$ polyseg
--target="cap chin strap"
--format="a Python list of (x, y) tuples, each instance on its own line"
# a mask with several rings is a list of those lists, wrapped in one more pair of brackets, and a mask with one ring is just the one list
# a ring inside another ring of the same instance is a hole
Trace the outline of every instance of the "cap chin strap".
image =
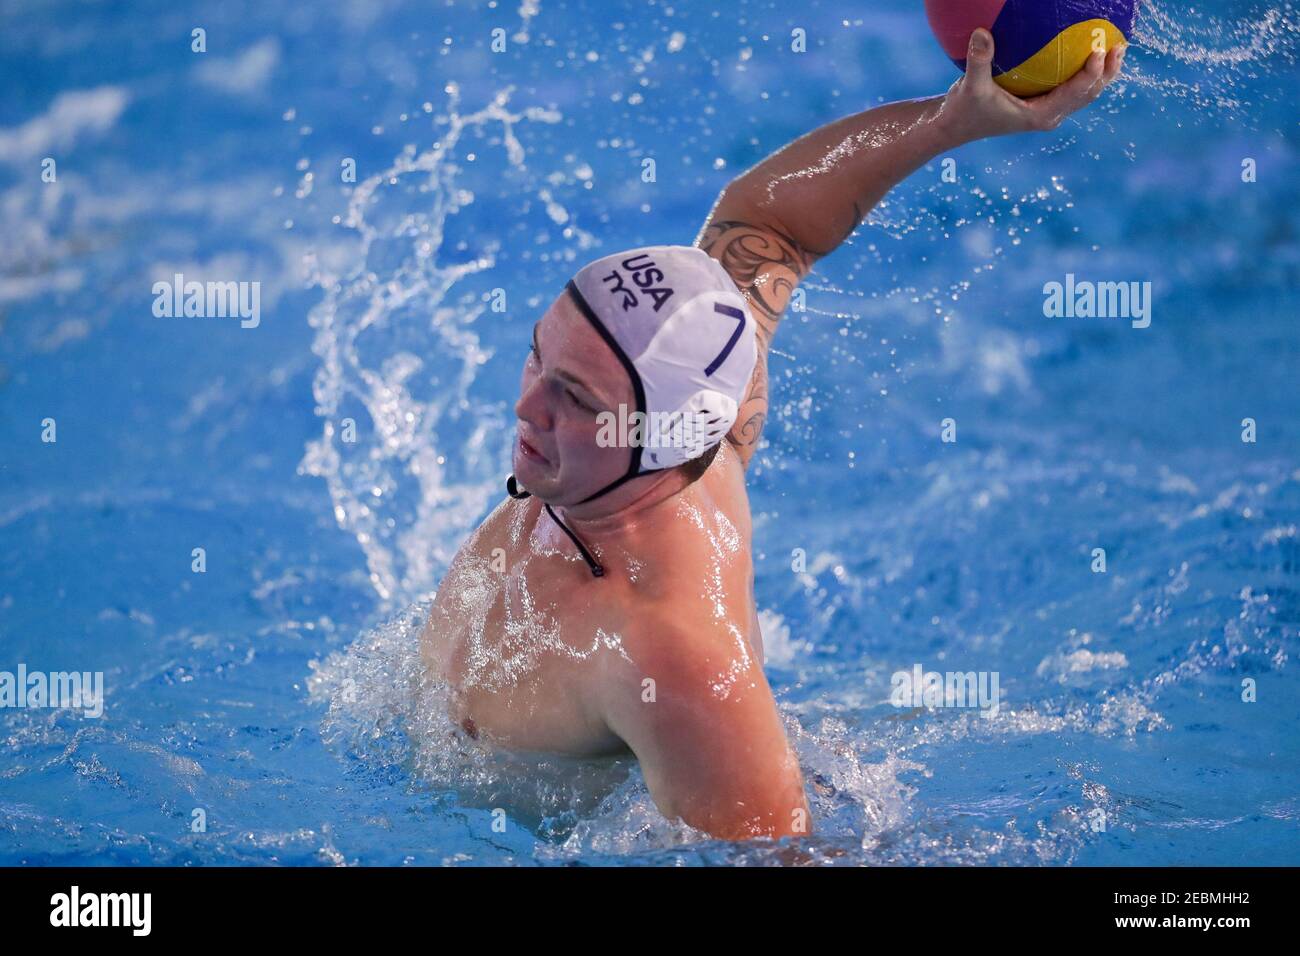
[[(623, 366), (633, 387), (637, 411), (644, 417), (648, 408), (644, 387), (639, 371), (607, 328), (571, 279), (565, 288), (579, 309), (598, 333)], [(638, 444), (632, 447), (632, 455), (628, 471), (621, 477), (603, 487), (577, 504), (583, 504), (611, 491), (645, 472), (641, 471), (642, 447)]]
[[(544, 508), (551, 518), (576, 546), (594, 577), (603, 577), (605, 573), (603, 566), (599, 563), (572, 530), (561, 520), (548, 503), (544, 503)], [(506, 480), (506, 490), (511, 498), (519, 500), (531, 497), (531, 493), (519, 487), (516, 477), (512, 473)], [(583, 501), (592, 500), (588, 498)]]
[[(639, 372), (571, 279), (565, 288), (578, 308), (595, 329), (624, 367), (632, 383), (637, 409), (643, 416), (646, 411), (645, 391)], [(630, 467), (625, 474), (577, 503), (584, 504), (609, 492), (635, 478), (653, 471), (642, 471), (640, 466), (643, 449), (639, 445), (633, 447)], [(594, 577), (603, 577), (605, 572), (603, 568), (572, 530), (567, 527), (555, 513), (549, 504), (545, 504), (546, 511), (577, 547)], [(506, 489), (511, 498), (520, 499), (529, 497), (531, 493), (521, 489), (512, 473), (507, 479)]]

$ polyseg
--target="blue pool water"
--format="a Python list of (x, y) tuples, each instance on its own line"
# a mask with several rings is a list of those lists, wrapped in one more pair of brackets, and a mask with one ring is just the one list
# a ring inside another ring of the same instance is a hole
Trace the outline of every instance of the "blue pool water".
[[(571, 3), (139, 4), (129, 9), (20, 0), (0, 19), (0, 669), (103, 671), (107, 698), (102, 719), (34, 708), (0, 710), (0, 863), (271, 864), (841, 863), (1158, 865), (1300, 863), (1300, 678), (1300, 473), (1297, 9), (1281, 0), (1146, 4), (1124, 80), (1058, 133), (981, 143), (958, 152), (955, 184), (933, 163), (903, 185), (807, 283), (807, 312), (787, 317), (772, 355), (773, 414), (750, 480), (768, 674), (805, 767), (817, 831), (797, 849), (715, 842), (658, 818), (633, 765), (573, 766), (454, 753), (427, 739), (411, 685), (419, 616), (463, 536), (502, 495), (518, 370), (532, 320), (583, 261), (629, 245), (690, 242), (728, 179), (811, 127), (880, 102), (941, 92), (954, 76), (915, 3)], [(152, 284), (180, 271), (187, 279), (261, 282), (261, 321), (154, 317)], [(1078, 278), (1152, 283), (1152, 323), (1043, 316), (1043, 284)], [(890, 675), (913, 668), (999, 673), (1002, 711), (890, 706)], [(792, 28), (807, 30), (808, 53), (790, 52)], [(343, 443), (336, 423), (356, 420), (358, 442)], [(657, 182), (641, 182), (643, 158), (656, 158)], [(938, 440), (944, 418), (956, 420), (957, 442)], [(56, 159), (57, 181), (41, 182), (43, 158)], [(504, 316), (485, 301), (505, 289)]]

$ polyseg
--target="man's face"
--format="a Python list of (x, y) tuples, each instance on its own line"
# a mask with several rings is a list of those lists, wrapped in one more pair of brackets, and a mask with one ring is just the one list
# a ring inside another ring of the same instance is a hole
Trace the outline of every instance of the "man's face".
[(633, 386), (623, 365), (565, 292), (556, 299), (533, 329), (533, 349), (528, 355), (521, 375), (520, 396), (516, 404), (517, 438), (513, 453), (514, 473), (523, 487), (551, 505), (573, 505), (623, 475), (631, 463), (631, 449), (598, 446), (599, 412), (610, 412), (617, 416), (620, 403), (630, 412), (636, 409)]

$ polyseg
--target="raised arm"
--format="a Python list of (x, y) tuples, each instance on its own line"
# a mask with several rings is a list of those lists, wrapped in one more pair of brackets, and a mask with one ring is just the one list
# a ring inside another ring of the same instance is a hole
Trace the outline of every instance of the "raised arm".
[(1023, 101), (999, 87), (992, 78), (993, 42), (990, 33), (979, 29), (971, 38), (967, 71), (944, 96), (894, 103), (833, 121), (788, 144), (731, 182), (719, 197), (695, 243), (722, 263), (749, 301), (758, 326), (759, 356), (749, 394), (728, 437), (747, 466), (756, 448), (768, 410), (767, 353), (781, 317), (797, 284), (808, 274), (816, 260), (834, 251), (893, 186), (935, 157), (976, 139), (1018, 132), (1055, 129), (1066, 116), (1094, 100), (1119, 72), (1124, 47), (1093, 56), (1076, 76), (1047, 95)]

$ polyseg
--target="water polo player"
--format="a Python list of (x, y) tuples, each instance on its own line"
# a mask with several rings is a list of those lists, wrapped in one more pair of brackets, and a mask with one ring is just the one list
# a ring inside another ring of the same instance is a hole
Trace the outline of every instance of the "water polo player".
[[(693, 246), (655, 246), (606, 256), (580, 270), (534, 325), (515, 410), (518, 421), (509, 494), (462, 546), (437, 593), (420, 648), (431, 678), (448, 686), (452, 720), (485, 747), (589, 757), (632, 751), (661, 813), (721, 838), (795, 835), (811, 831), (802, 776), (762, 669), (763, 650), (753, 590), (751, 523), (744, 472), (758, 445), (768, 407), (767, 352), (791, 293), (817, 260), (835, 250), (890, 188), (932, 159), (980, 137), (1052, 128), (1097, 97), (1121, 70), (1122, 43), (1088, 57), (1082, 70), (1044, 95), (1022, 100), (994, 81), (992, 34), (982, 29), (971, 35), (965, 73), (944, 96), (889, 104), (830, 123), (789, 144), (733, 181), (722, 193)], [(608, 421), (634, 413), (651, 424), (609, 441)]]

